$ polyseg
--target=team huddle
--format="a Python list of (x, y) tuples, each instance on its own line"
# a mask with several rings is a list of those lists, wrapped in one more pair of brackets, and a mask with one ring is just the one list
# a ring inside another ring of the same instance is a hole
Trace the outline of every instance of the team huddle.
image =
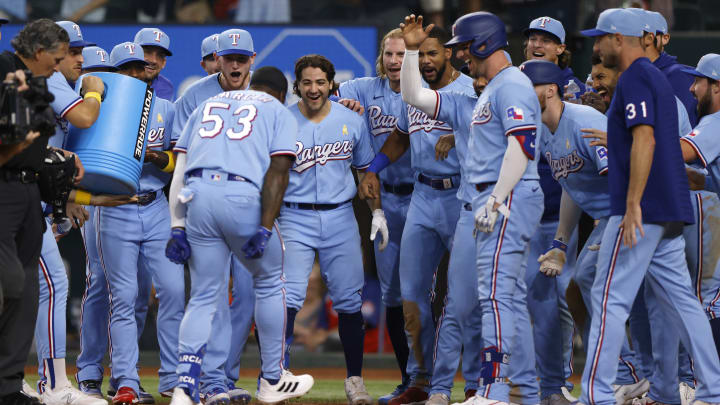
[[(351, 202), (357, 193), (372, 210), (371, 232), (389, 335), (403, 379), (394, 391), (376, 400), (382, 405), (418, 404), (447, 405), (461, 358), (466, 404), (629, 405), (720, 403), (720, 276), (714, 238), (720, 213), (720, 143), (712, 139), (712, 128), (720, 125), (720, 55), (707, 54), (691, 69), (663, 51), (670, 38), (663, 15), (640, 9), (607, 9), (585, 36), (594, 37), (592, 72), (586, 84), (572, 75), (562, 22), (546, 16), (534, 19), (526, 31), (525, 62), (515, 68), (507, 51), (506, 25), (492, 13), (476, 12), (458, 18), (450, 34), (412, 15), (381, 39), (376, 76), (336, 83), (333, 62), (318, 54), (301, 56), (296, 62), (292, 90), (300, 100), (287, 108), (288, 81), (279, 69), (267, 66), (250, 71), (255, 55), (251, 34), (233, 28), (202, 40), (202, 65), (209, 75), (195, 82), (175, 102), (172, 84), (159, 74), (171, 54), (169, 36), (155, 27), (140, 30), (132, 42), (119, 43), (110, 53), (84, 40), (78, 25), (59, 21), (71, 38), (66, 63), (48, 80), (60, 124), (50, 143), (62, 148), (70, 126), (89, 127), (78, 115), (84, 100), (69, 86), (84, 73), (111, 71), (148, 82), (157, 96), (148, 129), (148, 144), (137, 193), (133, 196), (94, 195), (77, 190), (68, 209), (83, 225), (87, 267), (76, 390), (65, 375), (65, 306), (68, 282), (52, 229), (45, 232), (40, 265), (41, 293), (36, 333), (40, 379), (37, 390), (46, 404), (104, 404), (102, 358), (109, 349), (111, 364), (110, 392), (113, 405), (155, 402), (140, 385), (137, 341), (143, 329), (151, 285), (158, 299), (159, 388), (174, 404), (248, 404), (251, 393), (236, 386), (242, 349), (254, 321), (262, 362), (255, 399), (268, 404), (306, 395), (315, 382), (310, 375), (293, 375), (290, 350), (295, 318), (303, 303), (316, 256), (335, 311), (347, 369), (344, 385), (349, 405), (373, 404), (362, 378), (364, 330), (361, 296), (364, 277), (360, 235)], [(450, 251), (447, 298), (437, 321), (431, 307), (436, 271), (446, 251)], [(576, 328), (587, 354), (580, 399), (571, 397), (573, 339)], [(588, 317), (576, 326), (565, 296), (571, 280), (578, 286)], [(100, 99), (104, 82), (89, 74), (81, 79), (85, 96)], [(577, 238), (581, 215), (592, 218), (593, 228), (583, 245)], [(190, 299), (185, 307), (184, 264), (191, 274)], [(452, 56), (466, 63), (461, 72), (451, 65)]]

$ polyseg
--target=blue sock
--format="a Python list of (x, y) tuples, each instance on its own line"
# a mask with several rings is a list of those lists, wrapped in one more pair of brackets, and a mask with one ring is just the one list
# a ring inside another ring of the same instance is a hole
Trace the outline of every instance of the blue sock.
[(347, 370), (347, 377), (356, 376), (361, 376), (363, 358), (364, 340), (364, 322), (362, 313), (360, 311), (350, 314), (342, 313), (338, 314), (339, 322), (339, 335), (344, 351)]
[(407, 365), (409, 353), (407, 338), (405, 331), (403, 310), (402, 306), (386, 307), (386, 324), (389, 337), (395, 354), (396, 360), (401, 372), (403, 385), (409, 383), (409, 376), (407, 373)]
[(202, 363), (206, 345), (203, 345), (197, 353), (179, 353), (179, 360), (178, 369), (184, 371), (178, 372), (178, 387), (182, 388), (197, 404), (199, 401), (199, 378), (201, 371)]
[(717, 318), (710, 320), (711, 329), (718, 354), (720, 357), (720, 318)]
[(285, 346), (285, 350), (283, 362), (283, 369), (289, 369), (290, 353), (290, 348), (292, 343), (294, 339), (293, 332), (294, 334), (294, 323), (298, 310), (298, 309), (287, 307), (287, 321), (286, 325)]

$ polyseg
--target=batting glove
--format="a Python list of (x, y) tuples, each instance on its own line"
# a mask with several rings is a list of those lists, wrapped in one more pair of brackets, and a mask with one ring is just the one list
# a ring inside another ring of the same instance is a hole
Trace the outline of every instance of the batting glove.
[(273, 233), (269, 230), (267, 228), (260, 226), (257, 232), (243, 245), (242, 250), (245, 254), (245, 259), (256, 259), (262, 257), (268, 241)]
[(486, 203), (484, 207), (480, 208), (475, 214), (475, 232), (480, 231), (486, 233), (492, 233), (499, 213), (503, 214), (505, 217), (509, 217), (509, 210), (505, 204), (501, 204), (497, 209), (493, 209), (496, 202), (496, 196), (491, 195)]
[(566, 254), (567, 246), (564, 242), (557, 240), (553, 240), (551, 248), (538, 258), (540, 265), (539, 271), (549, 277), (555, 277), (560, 275), (566, 261)]
[(191, 255), (191, 249), (186, 236), (185, 228), (172, 228), (171, 237), (167, 244), (165, 253), (167, 258), (173, 262), (179, 264), (185, 264)]
[(388, 243), (389, 233), (386, 220), (383, 209), (375, 209), (372, 213), (372, 218), (370, 240), (374, 241), (379, 230), (381, 234), (382, 239), (379, 245), (379, 250), (382, 251), (385, 249)]

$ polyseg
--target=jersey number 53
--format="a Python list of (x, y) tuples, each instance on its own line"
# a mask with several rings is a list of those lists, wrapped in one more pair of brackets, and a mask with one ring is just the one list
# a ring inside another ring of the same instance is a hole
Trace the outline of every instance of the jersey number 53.
[[(257, 108), (251, 104), (244, 104), (239, 107), (232, 113), (232, 117), (236, 117), (235, 122), (230, 124), (224, 132), (227, 137), (234, 140), (240, 140), (250, 135), (252, 131), (252, 123), (257, 115)], [(202, 124), (211, 123), (213, 124), (210, 129), (202, 128), (199, 131), (199, 135), (204, 138), (212, 138), (218, 135), (225, 127), (225, 121), (222, 114), (212, 112), (216, 109), (229, 111), (231, 104), (219, 102), (209, 102), (204, 105)]]

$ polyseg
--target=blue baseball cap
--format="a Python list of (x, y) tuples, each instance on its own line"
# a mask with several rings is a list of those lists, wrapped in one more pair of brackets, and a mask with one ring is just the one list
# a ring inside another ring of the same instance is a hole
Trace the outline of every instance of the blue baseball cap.
[(172, 56), (172, 52), (170, 50), (170, 40), (167, 34), (158, 28), (144, 28), (139, 31), (136, 34), (133, 42), (143, 46), (156, 46), (165, 50), (168, 56)]
[(562, 96), (563, 90), (564, 75), (562, 70), (559, 66), (552, 62), (544, 60), (529, 60), (518, 66), (530, 79), (533, 85), (550, 84), (556, 84), (558, 87), (560, 96)]
[(110, 56), (110, 64), (116, 68), (126, 63), (133, 61), (138, 61), (147, 64), (144, 58), (144, 53), (141, 45), (133, 42), (124, 42), (114, 46)]
[(646, 10), (639, 8), (626, 8), (625, 10), (633, 14), (637, 20), (637, 24), (641, 27), (644, 32), (655, 34), (654, 23), (648, 14)]
[(617, 33), (625, 36), (638, 37), (642, 37), (643, 33), (642, 25), (637, 20), (637, 16), (632, 12), (625, 9), (613, 8), (605, 10), (599, 15), (596, 28), (581, 31), (581, 34), (588, 37), (593, 37)]
[(560, 42), (560, 43), (564, 44), (566, 35), (563, 25), (560, 21), (550, 17), (540, 17), (533, 20), (530, 24), (528, 28), (523, 31), (523, 34), (528, 38), (533, 31), (540, 31), (549, 33), (556, 37)]
[(83, 64), (82, 69), (101, 68), (111, 68), (114, 66), (110, 63), (110, 59), (108, 53), (103, 49), (97, 46), (90, 46), (88, 47), (84, 47), (82, 51), (82, 55), (84, 60)]
[(656, 32), (659, 32), (663, 34), (668, 34), (668, 26), (667, 22), (665, 18), (661, 13), (654, 11), (646, 11), (649, 17), (652, 22), (652, 24), (656, 30)]
[(73, 48), (78, 47), (93, 46), (97, 44), (95, 44), (84, 40), (81, 31), (80, 27), (72, 21), (59, 21), (55, 23), (63, 28), (68, 34), (70, 39), (69, 47)]
[(203, 39), (201, 46), (201, 58), (204, 58), (216, 52), (218, 44), (218, 40), (219, 34), (214, 34)]
[(705, 77), (714, 80), (720, 80), (720, 55), (714, 53), (710, 53), (703, 56), (699, 61), (696, 68), (687, 68), (681, 70), (684, 72), (699, 77)]
[(253, 41), (249, 32), (241, 29), (229, 29), (219, 34), (218, 38), (217, 55), (221, 56), (231, 54), (241, 54), (250, 56), (254, 55)]

